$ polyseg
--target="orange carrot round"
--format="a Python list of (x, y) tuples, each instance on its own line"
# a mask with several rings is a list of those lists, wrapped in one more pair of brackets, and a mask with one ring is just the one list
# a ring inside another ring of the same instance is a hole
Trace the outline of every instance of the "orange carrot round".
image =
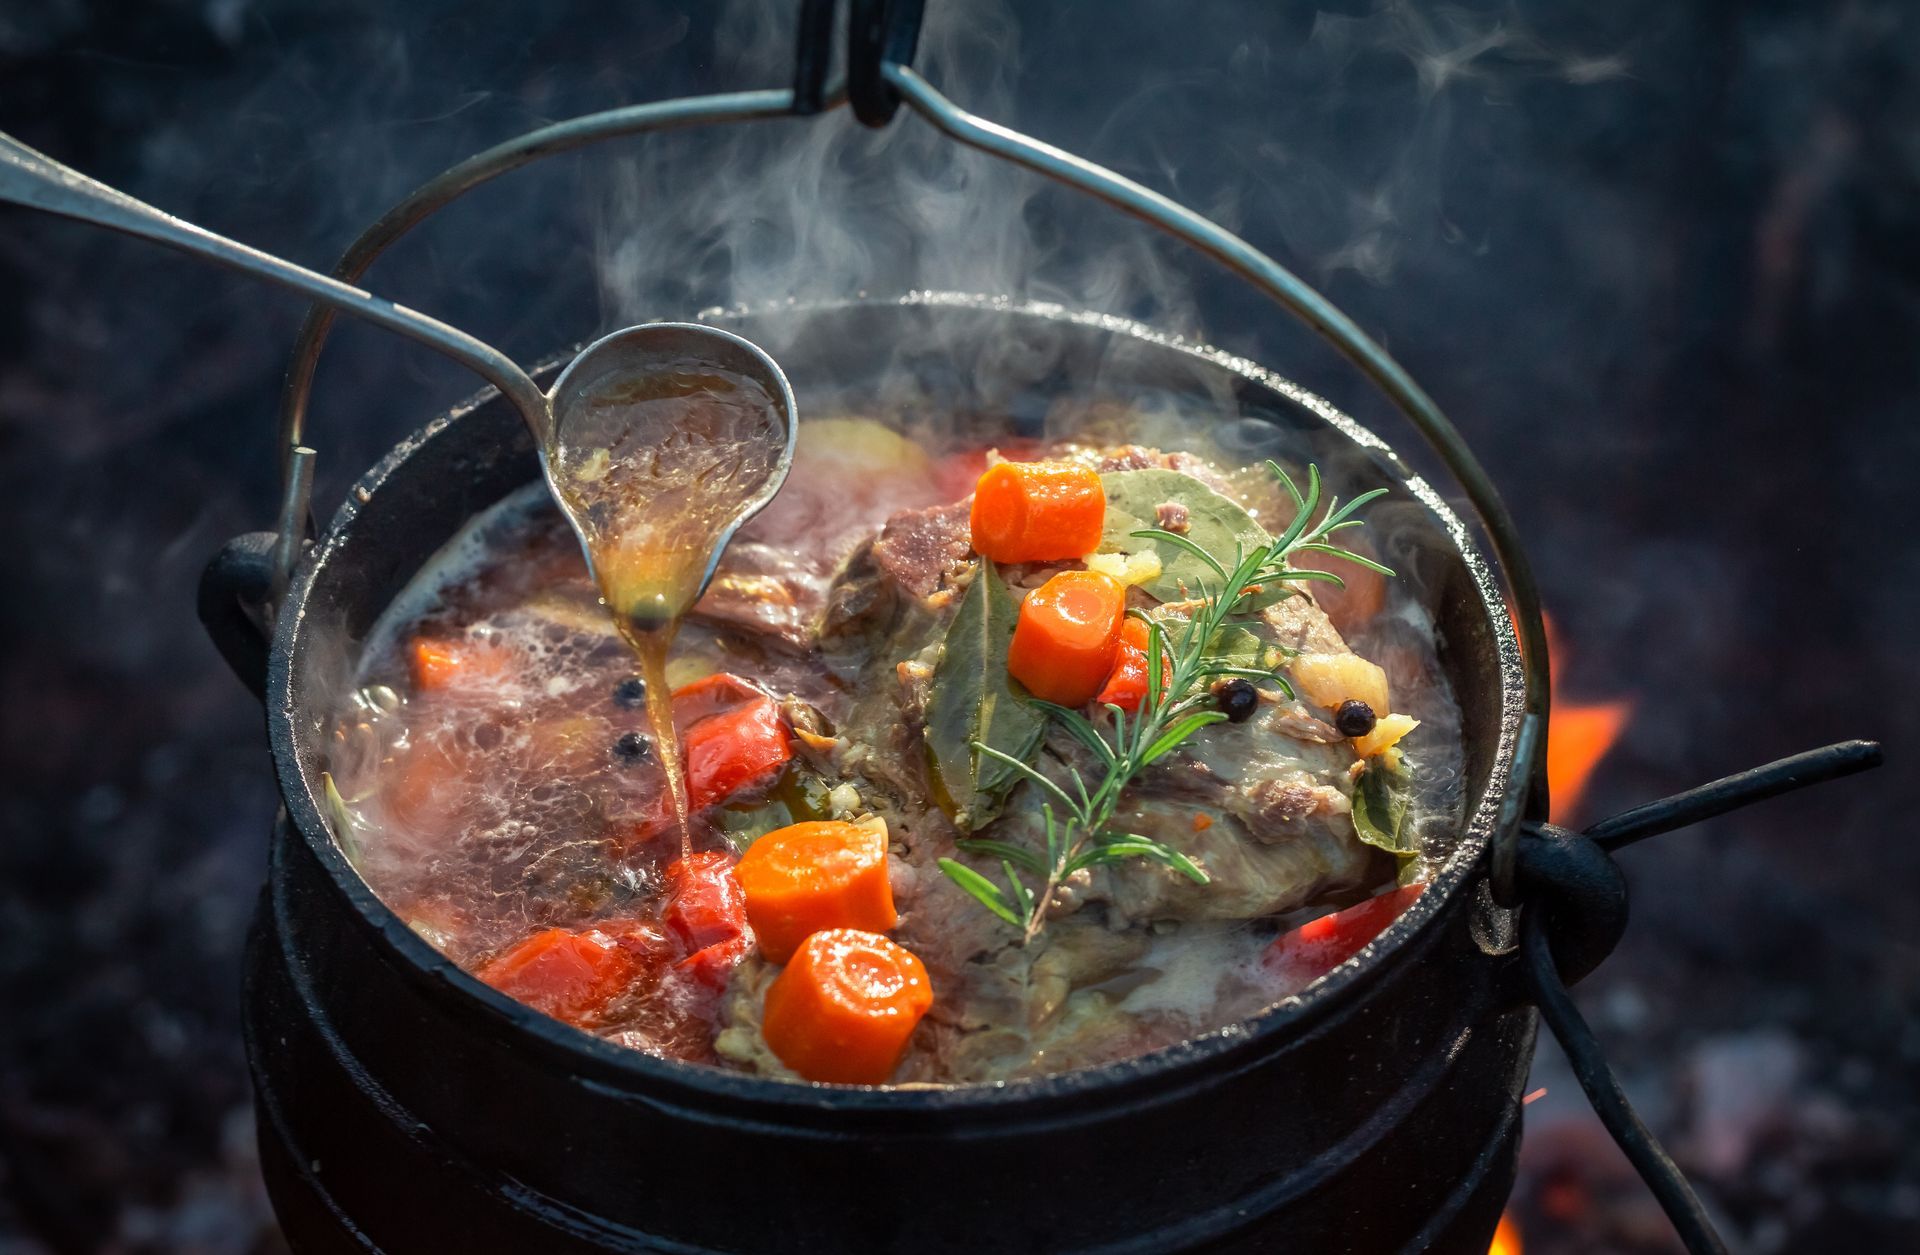
[(766, 834), (755, 841), (735, 868), (735, 876), (745, 893), (747, 915), (758, 938), (762, 953), (773, 963), (786, 963), (809, 935), (826, 929), (855, 928), (879, 932), (893, 928), (897, 921), (887, 866), (887, 841), (883, 830), (835, 821), (801, 822)]
[(882, 935), (853, 929), (834, 929), (814, 933), (803, 943), (766, 993), (762, 1026), (764, 1038), (776, 1057), (808, 1080), (849, 1084), (882, 1084), (892, 1074), (916, 1026), (933, 1002), (933, 992), (920, 959)]
[(1106, 497), (1098, 475), (1089, 467), (1063, 462), (1002, 462), (988, 468), (976, 483), (970, 521), (973, 549), (996, 562), (1048, 561), (1080, 557), (1098, 549), (1104, 522)]
[(1084, 704), (1101, 691), (1118, 658), (1125, 611), (1125, 588), (1107, 575), (1090, 571), (1070, 571), (1053, 576), (1022, 602), (1008, 658), (1009, 673), (1038, 698), (1073, 708)]

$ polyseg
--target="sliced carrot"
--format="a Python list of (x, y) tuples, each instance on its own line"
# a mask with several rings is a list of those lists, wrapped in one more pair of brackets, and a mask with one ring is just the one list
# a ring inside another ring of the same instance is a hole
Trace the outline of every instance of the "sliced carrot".
[(1065, 462), (1003, 462), (988, 468), (976, 482), (970, 520), (973, 549), (997, 562), (1047, 561), (1079, 557), (1097, 550), (1105, 517), (1105, 497), (1099, 476), (1089, 467)]
[[(1135, 713), (1149, 692), (1150, 684), (1148, 649), (1150, 630), (1146, 622), (1134, 617), (1127, 617), (1123, 622), (1118, 657), (1102, 689), (1093, 699), (1096, 706), (1117, 705), (1129, 714)], [(1171, 673), (1171, 659), (1163, 653), (1162, 683), (1167, 683)]]
[(1037, 697), (1073, 708), (1084, 704), (1101, 691), (1117, 660), (1125, 614), (1125, 588), (1110, 577), (1090, 570), (1059, 573), (1028, 595), (1021, 605), (1008, 659), (1009, 673)]
[(409, 668), (414, 689), (419, 692), (431, 692), (470, 687), (500, 680), (509, 674), (513, 659), (512, 651), (503, 644), (466, 639), (421, 637), (412, 641), (409, 653)]
[(887, 864), (887, 841), (883, 830), (837, 821), (802, 822), (768, 833), (756, 840), (741, 859), (735, 873), (745, 893), (746, 910), (764, 955), (772, 962), (785, 964), (810, 934), (831, 928), (855, 928), (884, 933), (897, 923)]
[(643, 972), (646, 964), (633, 948), (597, 928), (575, 933), (555, 927), (532, 935), (488, 962), (477, 971), (478, 979), (550, 1016), (580, 1026), (588, 1025)]
[(776, 1056), (808, 1080), (850, 1084), (882, 1084), (892, 1074), (916, 1026), (933, 1002), (933, 992), (920, 959), (882, 935), (853, 929), (834, 929), (814, 933), (803, 943), (766, 993), (762, 1028), (765, 1040)]

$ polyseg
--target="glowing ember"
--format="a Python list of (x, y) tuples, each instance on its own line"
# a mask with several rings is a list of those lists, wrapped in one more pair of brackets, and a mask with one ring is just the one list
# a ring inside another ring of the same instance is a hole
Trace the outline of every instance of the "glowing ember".
[(1502, 1215), (1490, 1245), (1488, 1255), (1521, 1255), (1523, 1247), (1518, 1227), (1510, 1212)]
[[(1553, 822), (1572, 825), (1591, 773), (1624, 730), (1632, 715), (1633, 699), (1584, 704), (1571, 701), (1563, 695), (1559, 665), (1551, 668), (1551, 711), (1548, 734), (1547, 771)], [(1550, 661), (1557, 662), (1567, 655), (1549, 617), (1547, 628)]]

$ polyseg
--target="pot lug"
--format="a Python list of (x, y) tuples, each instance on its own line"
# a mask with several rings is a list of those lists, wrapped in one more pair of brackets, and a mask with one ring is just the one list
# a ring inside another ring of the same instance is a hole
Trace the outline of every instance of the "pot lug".
[(216, 553), (202, 573), (197, 596), (197, 613), (205, 629), (225, 661), (256, 699), (264, 700), (267, 671), (269, 630), (266, 626), (265, 609), (272, 582), (272, 552), (277, 538), (273, 532), (253, 532), (234, 537)]

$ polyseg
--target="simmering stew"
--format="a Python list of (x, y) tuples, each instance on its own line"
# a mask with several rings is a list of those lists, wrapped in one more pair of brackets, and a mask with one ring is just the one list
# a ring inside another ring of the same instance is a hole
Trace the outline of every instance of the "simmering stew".
[(537, 484), (478, 517), (417, 577), (364, 642), (357, 687), (338, 711), (326, 784), (337, 836), (365, 879), (414, 930), (488, 985), (583, 1030), (655, 1055), (790, 1079), (873, 1084), (984, 1082), (1054, 1072), (1125, 1058), (1239, 1021), (1304, 987), (1362, 949), (1420, 893), (1434, 838), (1459, 822), (1459, 719), (1422, 606), (1380, 563), (1382, 531), (1361, 525), (1394, 505), (1366, 494), (1341, 504), (1311, 465), (1239, 464), (1195, 436), (1186, 448), (1146, 445), (1128, 418), (1109, 416), (1064, 440), (944, 448), (863, 418), (805, 419), (787, 486), (740, 534), (680, 630), (662, 674), (683, 758), (692, 843), (684, 849), (646, 709), (651, 690), (588, 576), (574, 538)]

